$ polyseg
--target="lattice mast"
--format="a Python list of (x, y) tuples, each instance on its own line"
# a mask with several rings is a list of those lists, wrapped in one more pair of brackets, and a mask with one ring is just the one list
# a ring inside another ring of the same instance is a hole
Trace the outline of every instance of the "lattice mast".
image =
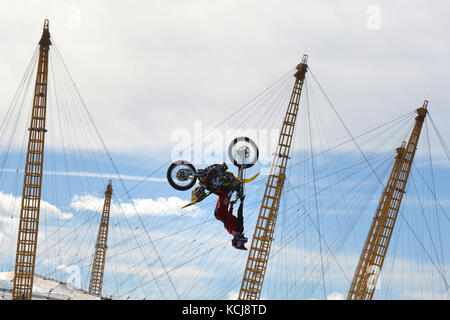
[(43, 29), (43, 33), (39, 43), (39, 56), (35, 86), (31, 123), (29, 129), (29, 133), (22, 199), (21, 206), (18, 236), (12, 299), (17, 300), (23, 299), (27, 300), (31, 299), (34, 275), (38, 232), (41, 193), (43, 164), (44, 156), (44, 143), (46, 114), (49, 48), (51, 44), (49, 28), (49, 21), (45, 20)]
[(375, 290), (379, 275), (381, 271), (403, 196), (414, 157), (423, 123), (427, 113), (428, 100), (425, 100), (422, 107), (417, 109), (417, 115), (415, 119), (415, 124), (407, 144), (404, 141), (401, 147), (397, 149), (397, 153), (393, 167), (386, 186), (383, 192), (360, 258), (351, 286), (347, 299), (350, 300), (371, 300)]
[(300, 98), (307, 68), (307, 60), (308, 56), (304, 55), (301, 62), (297, 67), (297, 72), (294, 74), (295, 82), (279, 136), (277, 149), (275, 153), (266, 185), (264, 194), (251, 245), (239, 295), (239, 300), (258, 300), (260, 297), (265, 273), (268, 262), (281, 197), (285, 178), (286, 167), (290, 152), (299, 105)]
[(101, 296), (105, 263), (106, 255), (109, 223), (110, 211), (112, 193), (113, 192), (111, 179), (108, 184), (105, 192), (105, 196), (103, 208), (98, 234), (92, 266), (89, 288), (89, 292), (96, 295)]

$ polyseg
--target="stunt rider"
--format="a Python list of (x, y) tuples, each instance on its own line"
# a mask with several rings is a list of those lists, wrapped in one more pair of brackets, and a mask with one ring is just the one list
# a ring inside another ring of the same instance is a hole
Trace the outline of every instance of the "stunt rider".
[[(232, 246), (238, 249), (247, 250), (245, 243), (249, 240), (244, 236), (243, 209), (243, 202), (244, 198), (243, 191), (243, 183), (234, 177), (234, 176), (231, 172), (227, 171), (228, 167), (225, 163), (221, 164), (216, 164), (207, 168), (207, 173), (204, 178), (199, 178), (200, 186), (194, 189), (192, 193), (192, 200), (200, 200), (206, 197), (205, 189), (211, 191), (219, 197), (216, 206), (214, 213), (216, 219), (222, 221), (226, 230), (233, 236), (232, 242)], [(233, 215), (233, 207), (238, 198), (240, 201), (237, 216)], [(237, 199), (231, 202), (231, 199), (233, 192), (237, 192)]]

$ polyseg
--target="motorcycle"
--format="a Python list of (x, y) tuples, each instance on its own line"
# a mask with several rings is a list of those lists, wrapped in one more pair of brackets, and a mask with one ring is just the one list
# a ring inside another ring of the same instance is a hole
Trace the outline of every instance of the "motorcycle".
[[(244, 178), (244, 171), (254, 165), (257, 161), (259, 157), (259, 150), (256, 144), (252, 140), (247, 137), (240, 137), (234, 139), (230, 144), (228, 150), (228, 155), (232, 163), (238, 168), (238, 172), (237, 176), (233, 174), (234, 178), (235, 178), (244, 184), (253, 181), (260, 174), (258, 173), (247, 179)], [(202, 178), (205, 178), (209, 171), (214, 165), (201, 169), (196, 169), (194, 165), (187, 161), (183, 160), (179, 160), (172, 163), (167, 170), (167, 179), (169, 183), (175, 190), (186, 191), (192, 188), (198, 180), (202, 181)], [(207, 186), (207, 196), (216, 191), (213, 187)], [(182, 207), (184, 208), (200, 201), (193, 201)], [(224, 162), (222, 165), (225, 170), (229, 169)], [(241, 190), (241, 196), (244, 196), (244, 190)]]

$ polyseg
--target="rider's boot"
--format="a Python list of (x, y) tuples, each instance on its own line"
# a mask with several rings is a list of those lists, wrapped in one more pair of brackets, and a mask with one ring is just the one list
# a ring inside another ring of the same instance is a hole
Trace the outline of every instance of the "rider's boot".
[(247, 250), (246, 246), (245, 248), (245, 243), (247, 243), (248, 239), (245, 237), (243, 233), (239, 233), (234, 236), (232, 240), (232, 246), (236, 248), (237, 249), (243, 250)]
[(244, 233), (239, 233), (241, 234), (237, 235), (237, 239), (240, 241), (244, 242), (245, 243), (249, 240), (247, 239), (249, 238), (245, 237)]

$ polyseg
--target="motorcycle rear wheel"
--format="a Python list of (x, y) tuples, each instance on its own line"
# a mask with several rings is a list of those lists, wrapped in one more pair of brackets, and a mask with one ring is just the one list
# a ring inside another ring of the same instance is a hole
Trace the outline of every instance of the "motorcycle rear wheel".
[(195, 184), (198, 178), (191, 176), (187, 173), (196, 171), (195, 167), (190, 163), (184, 160), (180, 160), (172, 163), (169, 167), (167, 171), (167, 179), (169, 183), (173, 188), (177, 190), (184, 191), (191, 189)]

